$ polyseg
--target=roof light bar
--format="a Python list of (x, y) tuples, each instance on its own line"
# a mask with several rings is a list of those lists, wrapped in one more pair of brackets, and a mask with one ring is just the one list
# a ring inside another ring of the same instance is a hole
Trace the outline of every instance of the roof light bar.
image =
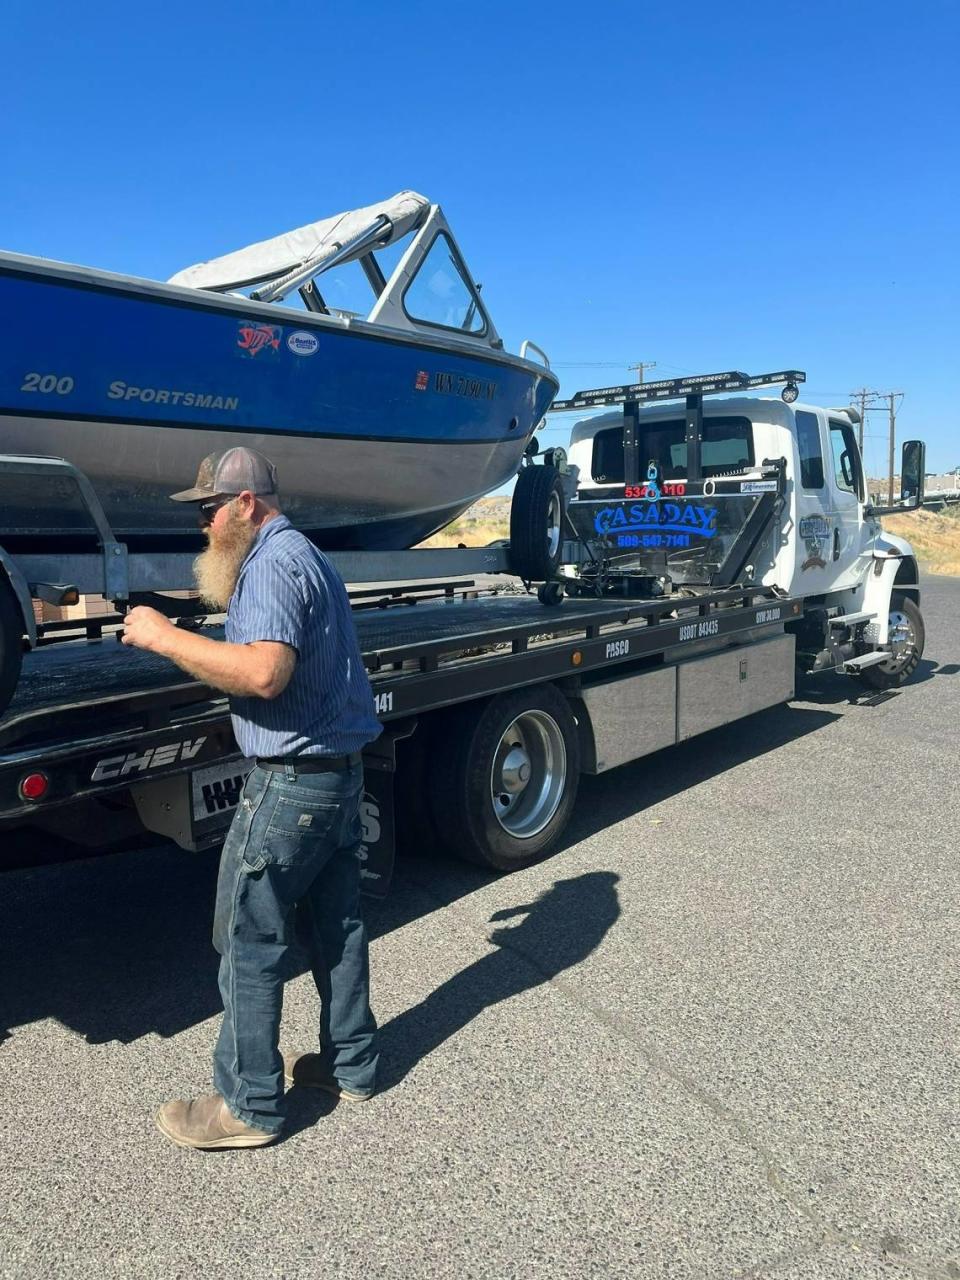
[(795, 392), (798, 384), (805, 381), (805, 373), (797, 370), (786, 370), (758, 375), (750, 375), (737, 371), (700, 375), (643, 383), (635, 383), (578, 391), (571, 399), (555, 401), (549, 411), (553, 412), (573, 409), (681, 398), (692, 395), (706, 395), (785, 384)]

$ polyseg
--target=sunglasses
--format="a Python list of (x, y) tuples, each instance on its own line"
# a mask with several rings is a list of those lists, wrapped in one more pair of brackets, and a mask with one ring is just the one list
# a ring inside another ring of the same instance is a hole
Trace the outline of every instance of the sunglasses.
[(218, 511), (224, 506), (233, 500), (233, 495), (230, 496), (213, 499), (200, 503), (198, 509), (200, 527), (206, 527), (211, 525)]

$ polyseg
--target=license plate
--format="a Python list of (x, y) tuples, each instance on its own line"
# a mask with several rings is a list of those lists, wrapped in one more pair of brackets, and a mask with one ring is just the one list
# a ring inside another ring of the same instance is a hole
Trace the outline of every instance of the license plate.
[(191, 776), (191, 783), (193, 818), (196, 823), (232, 813), (237, 806), (245, 779), (253, 765), (251, 760), (241, 759), (194, 770)]

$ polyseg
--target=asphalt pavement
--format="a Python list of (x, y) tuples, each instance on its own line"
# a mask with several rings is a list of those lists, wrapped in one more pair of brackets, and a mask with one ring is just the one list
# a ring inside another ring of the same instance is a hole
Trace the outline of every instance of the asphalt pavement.
[[(382, 1026), (382, 1092), (363, 1106), (292, 1093), (289, 1136), (264, 1150), (202, 1154), (173, 1148), (154, 1128), (153, 1113), (164, 1099), (207, 1092), (218, 1017), (215, 956), (208, 942), (216, 859), (153, 843), (115, 855), (4, 873), (0, 886), (0, 1277), (376, 1277), (380, 1278), (747, 1277), (768, 1280), (960, 1278), (960, 1081), (957, 1034), (958, 862), (956, 767), (960, 696), (960, 578), (925, 581), (926, 656), (914, 680), (895, 697), (868, 706), (852, 681), (826, 675), (804, 686), (797, 701), (583, 783), (576, 815), (558, 855), (507, 878), (427, 856), (402, 856), (390, 897), (368, 907), (375, 1011)], [(314, 1047), (315, 993), (302, 972), (287, 984), (283, 1042), (295, 1050)]]

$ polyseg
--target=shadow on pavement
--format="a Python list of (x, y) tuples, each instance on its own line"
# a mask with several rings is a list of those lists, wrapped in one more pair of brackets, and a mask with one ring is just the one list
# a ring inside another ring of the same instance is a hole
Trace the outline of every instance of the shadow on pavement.
[[(878, 690), (853, 678), (841, 676), (834, 672), (827, 671), (814, 676), (807, 676), (797, 680), (796, 700), (819, 705), (860, 705), (877, 694)], [(902, 688), (907, 689), (914, 685), (921, 684), (938, 677), (956, 675), (960, 670), (958, 664), (939, 664), (928, 659), (921, 659), (914, 673)]]
[[(620, 913), (616, 886), (621, 877), (610, 871), (597, 871), (558, 881), (533, 901), (494, 912), (489, 923), (509, 925), (493, 929), (488, 939), (496, 948), (434, 989), (425, 1000), (403, 1012), (380, 1028), (381, 1071), (379, 1089), (381, 1093), (398, 1084), (415, 1065), (487, 1009), (522, 992), (535, 988), (580, 963), (597, 948)], [(292, 1136), (330, 1110), (330, 1099), (317, 1098), (315, 1091), (295, 1088), (289, 1091), (287, 1137)]]
[(597, 776), (582, 777), (577, 807), (557, 852), (568, 848), (610, 826), (750, 761), (783, 747), (839, 719), (836, 712), (787, 704), (758, 713), (745, 720), (704, 733), (691, 740)]

